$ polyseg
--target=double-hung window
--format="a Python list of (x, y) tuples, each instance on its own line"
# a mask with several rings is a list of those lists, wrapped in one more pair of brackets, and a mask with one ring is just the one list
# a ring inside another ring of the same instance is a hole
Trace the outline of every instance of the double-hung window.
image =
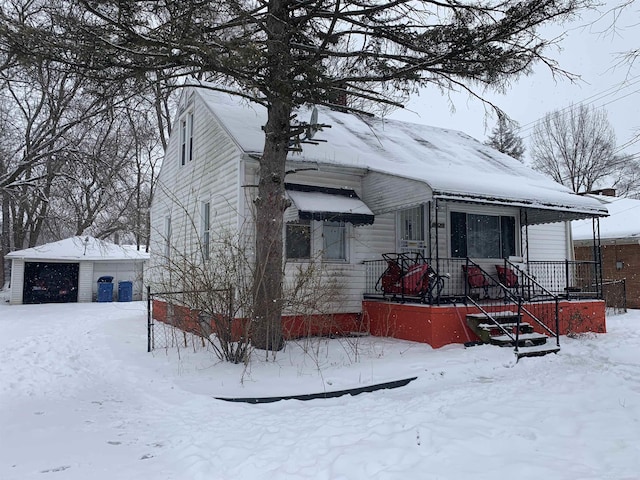
[(451, 224), (450, 233), (452, 257), (462, 258), (466, 257), (475, 258), (506, 258), (517, 254), (516, 248), (516, 220), (514, 216), (481, 214), (458, 212), (451, 212), (450, 216)]
[(323, 224), (323, 257), (325, 260), (338, 261), (346, 261), (347, 259), (346, 225), (344, 222), (324, 221)]
[(193, 112), (189, 110), (182, 118), (180, 122), (180, 161), (182, 166), (193, 160)]
[(295, 260), (310, 259), (311, 255), (311, 225), (309, 220), (299, 220), (296, 222), (286, 223), (285, 241), (286, 258)]
[(202, 252), (203, 260), (208, 260), (210, 256), (210, 204), (211, 203), (207, 202), (202, 204)]
[[(340, 221), (322, 221), (298, 220), (286, 224), (285, 231), (285, 246), (286, 258), (290, 260), (310, 260), (316, 253), (321, 254), (323, 260), (330, 261), (348, 261), (347, 223)], [(318, 235), (321, 230), (322, 238)]]
[(172, 230), (171, 221), (171, 217), (165, 217), (165, 243), (164, 247), (165, 259), (167, 263), (170, 261), (171, 251), (171, 240)]

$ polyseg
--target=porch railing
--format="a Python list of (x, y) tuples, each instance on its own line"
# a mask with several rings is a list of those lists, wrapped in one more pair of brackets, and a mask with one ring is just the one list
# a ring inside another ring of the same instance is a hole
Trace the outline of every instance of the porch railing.
[(525, 267), (528, 274), (547, 289), (562, 298), (571, 299), (585, 299), (589, 298), (602, 299), (603, 295), (602, 281), (598, 262), (592, 261), (529, 261)]
[[(493, 276), (478, 264), (468, 259), (467, 268), (472, 265), (478, 269), (486, 280), (485, 292), (494, 291), (498, 294), (483, 299), (478, 295), (469, 294), (466, 299), (480, 310), (486, 317), (487, 321), (494, 323), (496, 327), (500, 328), (507, 337), (514, 342), (516, 354), (519, 348), (523, 322), (527, 325), (531, 325), (534, 329), (555, 339), (559, 348), (559, 296), (548, 290), (535, 279), (526, 273), (522, 266), (504, 259), (501, 266), (505, 269), (502, 275)], [(494, 318), (495, 312), (506, 312), (516, 313), (517, 322), (509, 332)]]
[[(566, 261), (533, 261), (523, 264), (511, 264), (519, 269), (519, 281), (522, 286), (522, 295), (529, 300), (542, 300), (550, 294), (565, 299), (603, 299), (602, 281), (599, 275), (599, 267), (595, 261)], [(429, 298), (419, 299), (426, 303), (435, 304), (448, 303), (452, 301), (463, 301), (469, 291), (464, 276), (462, 266), (467, 264), (467, 258), (427, 258), (423, 259), (442, 277), (442, 287)], [(380, 279), (388, 267), (387, 260), (381, 259), (363, 261), (365, 268), (365, 298), (385, 298)], [(480, 263), (488, 276), (497, 279), (494, 267)], [(409, 296), (391, 295), (400, 301), (416, 300)], [(499, 296), (494, 289), (489, 296)]]

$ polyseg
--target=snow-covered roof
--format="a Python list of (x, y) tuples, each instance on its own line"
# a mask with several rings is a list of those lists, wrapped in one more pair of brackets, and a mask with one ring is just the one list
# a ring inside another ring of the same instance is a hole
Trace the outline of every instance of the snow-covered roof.
[(6, 255), (7, 259), (46, 260), (65, 260), (69, 261), (88, 260), (127, 260), (140, 261), (149, 259), (149, 254), (139, 250), (134, 246), (127, 245), (123, 246), (102, 240), (89, 236), (76, 236), (70, 238), (22, 250), (12, 252)]
[[(462, 132), (423, 125), (356, 115), (337, 111), (318, 106), (318, 123), (332, 126), (316, 133), (314, 139), (327, 140), (315, 145), (303, 144), (303, 152), (290, 154), (290, 160), (359, 168), (425, 182), (433, 191), (435, 196), (472, 201), (508, 201), (535, 208), (567, 210), (593, 215), (606, 215), (606, 208), (594, 199), (574, 194), (571, 190), (524, 165), (520, 162), (485, 145)], [(260, 105), (248, 103), (233, 96), (203, 88), (197, 88), (201, 98), (242, 150), (246, 153), (260, 155), (264, 144), (264, 133), (262, 129), (267, 119), (266, 109)], [(297, 121), (310, 121), (311, 108), (302, 108), (297, 113)]]
[[(609, 217), (599, 219), (600, 237), (602, 240), (611, 239), (631, 239), (636, 238), (640, 241), (640, 200), (598, 195), (590, 195), (588, 196), (599, 201), (606, 206), (609, 213)], [(593, 240), (593, 230), (592, 221), (587, 219), (572, 222), (572, 232), (574, 240)]]

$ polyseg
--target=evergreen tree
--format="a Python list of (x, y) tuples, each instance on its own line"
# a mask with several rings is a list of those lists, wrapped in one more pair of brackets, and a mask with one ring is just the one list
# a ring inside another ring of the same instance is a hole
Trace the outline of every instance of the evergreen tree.
[(514, 78), (531, 72), (534, 63), (541, 61), (559, 75), (567, 74), (543, 53), (557, 39), (544, 37), (538, 29), (551, 22), (566, 19), (590, 3), (586, 0), (469, 0), (465, 1), (387, 0), (199, 0), (166, 0), (161, 2), (106, 0), (7, 0), (0, 8), (0, 66), (6, 62), (50, 58), (79, 73), (107, 81), (126, 79), (136, 83), (186, 77), (218, 82), (216, 88), (267, 106), (268, 116), (264, 129), (265, 141), (260, 162), (260, 177), (256, 199), (256, 237), (266, 241), (257, 242), (255, 254), (254, 307), (251, 316), (253, 346), (275, 351), (283, 346), (281, 320), (283, 305), (283, 216), (289, 204), (285, 192), (286, 161), (292, 138), (300, 134), (300, 127), (291, 125), (292, 111), (302, 104), (334, 105), (346, 97), (346, 109), (358, 110), (349, 99), (401, 105), (396, 99), (418, 87), (431, 86), (445, 90), (464, 88), (479, 99), (483, 96), (474, 89), (503, 88)]
[(491, 134), (485, 142), (485, 144), (490, 146), (501, 152), (506, 154), (521, 161), (525, 150), (522, 138), (517, 135), (519, 127), (517, 122), (508, 119), (500, 115), (497, 125), (493, 129)]

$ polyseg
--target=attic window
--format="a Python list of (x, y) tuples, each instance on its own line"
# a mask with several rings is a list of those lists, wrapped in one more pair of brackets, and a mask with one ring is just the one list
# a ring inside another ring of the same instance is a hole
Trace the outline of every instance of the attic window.
[(188, 162), (192, 161), (193, 157), (193, 112), (189, 110), (182, 118), (180, 122), (180, 160), (182, 167)]

